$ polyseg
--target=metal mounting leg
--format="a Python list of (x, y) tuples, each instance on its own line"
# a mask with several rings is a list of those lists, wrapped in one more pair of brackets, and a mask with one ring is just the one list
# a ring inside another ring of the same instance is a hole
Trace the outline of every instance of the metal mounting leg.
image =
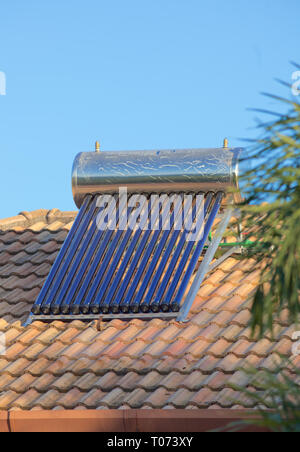
[(231, 206), (225, 213), (223, 219), (217, 229), (212, 241), (209, 246), (193, 282), (190, 290), (183, 305), (177, 318), (177, 321), (182, 322), (186, 321), (186, 319), (194, 301), (202, 283), (209, 269), (209, 267), (214, 257), (220, 243), (223, 237), (225, 231), (229, 223), (232, 216), (233, 210)]
[(33, 321), (34, 317), (32, 313), (30, 313), (27, 319), (22, 325), (22, 327), (26, 328), (27, 326), (31, 325), (31, 324)]

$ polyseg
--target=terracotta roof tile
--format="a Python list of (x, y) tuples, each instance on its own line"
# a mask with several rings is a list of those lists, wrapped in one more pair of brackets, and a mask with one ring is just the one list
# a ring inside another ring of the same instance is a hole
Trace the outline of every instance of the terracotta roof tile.
[[(20, 333), (17, 329), (13, 328), (9, 328), (4, 334), (5, 334), (6, 347), (8, 347), (14, 343), (20, 335)], [(0, 330), (1, 332), (1, 327)]]
[(110, 391), (105, 393), (98, 389), (91, 390), (88, 394), (81, 399), (81, 403), (85, 405), (89, 408), (97, 408), (100, 404), (105, 406), (108, 408), (116, 409), (123, 403), (126, 395), (122, 389), (117, 387)]
[(34, 342), (37, 342), (46, 345), (52, 344), (56, 339), (60, 342), (62, 343), (61, 339), (59, 338), (60, 336), (60, 331), (58, 330), (54, 327), (51, 327), (46, 329), (46, 330), (41, 332), (37, 330), (36, 332), (37, 334), (35, 335)]
[[(38, 394), (38, 397), (35, 399), (31, 401), (33, 402), (34, 400), (34, 406), (39, 406), (44, 409), (50, 409), (56, 406), (58, 400), (62, 398), (62, 396), (57, 390), (49, 390), (42, 395)], [(33, 403), (32, 402), (30, 406), (29, 403), (27, 406), (33, 407)]]
[(250, 384), (251, 378), (251, 376), (246, 373), (242, 371), (235, 371), (226, 382), (226, 386), (229, 387), (232, 385), (237, 385), (242, 387), (246, 387)]
[(194, 393), (189, 402), (201, 408), (206, 408), (216, 402), (216, 398), (219, 392), (213, 391), (207, 387), (204, 388), (200, 389), (201, 390), (196, 393)]
[(65, 347), (67, 346), (62, 343), (57, 341), (47, 347), (43, 347), (40, 356), (49, 360), (55, 360), (61, 357), (63, 352), (70, 347)]
[(28, 351), (26, 346), (21, 344), (22, 343), (16, 343), (12, 345), (12, 346), (5, 350), (4, 354), (3, 352), (3, 357), (4, 357), (10, 361), (21, 356), (22, 352)]
[(56, 379), (56, 377), (51, 373), (46, 372), (39, 377), (37, 378), (33, 376), (32, 377), (32, 382), (27, 386), (30, 388), (35, 389), (40, 393), (46, 392), (49, 388), (52, 388), (52, 385)]
[(82, 331), (75, 328), (74, 328), (70, 326), (66, 329), (62, 330), (53, 325), (54, 326), (57, 332), (57, 336), (51, 341), (57, 341), (65, 345), (70, 345), (80, 333)]
[(58, 377), (62, 376), (66, 372), (68, 367), (72, 365), (70, 364), (75, 362), (70, 360), (65, 356), (61, 356), (52, 361), (45, 359), (45, 365), (47, 361), (47, 365), (48, 363), (47, 372), (48, 372)]
[(46, 358), (40, 358), (34, 361), (35, 362), (30, 363), (26, 360), (27, 365), (26, 372), (27, 372), (37, 377), (41, 376), (47, 370), (48, 370), (50, 363)]
[(204, 340), (208, 342), (213, 342), (218, 336), (219, 330), (220, 332), (220, 327), (213, 323), (204, 328), (205, 329), (200, 329), (199, 333), (199, 337)]
[(107, 404), (102, 404), (101, 402), (105, 394), (105, 393), (98, 389), (95, 388), (83, 394), (81, 392), (81, 396), (78, 403), (81, 408), (92, 409), (104, 409), (108, 408)]
[[(72, 372), (78, 376), (79, 377), (90, 371), (93, 363), (93, 361), (87, 358), (80, 357), (76, 360), (68, 360), (65, 356), (57, 361), (52, 364), (51, 368), (53, 368), (52, 372), (55, 374), (60, 374), (60, 373), (65, 371)], [(94, 368), (92, 372), (96, 373)]]
[[(172, 393), (165, 388), (163, 387), (159, 387), (159, 388), (152, 392), (150, 394), (143, 390), (138, 390), (141, 392), (137, 393), (141, 396), (142, 400), (142, 403), (153, 408), (162, 408), (169, 403), (168, 402), (168, 401), (172, 395)], [(141, 407), (142, 405), (138, 406)]]
[(120, 379), (117, 385), (125, 391), (132, 391), (137, 387), (137, 383), (140, 381), (140, 377), (137, 373), (130, 371), (132, 372), (129, 372)]
[(175, 391), (179, 388), (183, 387), (187, 388), (191, 388), (190, 387), (186, 382), (186, 375), (184, 375), (176, 371), (171, 372), (162, 378), (162, 376), (158, 374), (154, 375), (153, 374), (152, 383), (152, 387), (149, 387), (149, 382), (146, 387), (144, 379), (145, 381), (150, 374), (149, 374), (142, 380), (140, 384), (144, 384), (146, 389), (149, 390), (154, 390), (155, 388), (154, 382), (155, 383), (156, 381), (156, 388), (157, 386), (161, 386), (163, 387), (169, 391)]
[(104, 392), (108, 392), (115, 388), (120, 378), (120, 376), (114, 372), (109, 370), (102, 376), (97, 378), (97, 380), (94, 385), (95, 388), (100, 389)]
[(99, 377), (93, 373), (87, 373), (84, 375), (80, 378), (79, 379), (77, 375), (73, 375), (74, 381), (70, 386), (68, 387), (73, 386), (77, 388), (82, 392), (87, 391), (92, 387), (96, 387), (100, 388), (99, 383), (98, 385)]
[(124, 393), (122, 396), (123, 400), (122, 403), (127, 404), (132, 408), (137, 409), (141, 408), (143, 402), (147, 396), (147, 392), (140, 388), (138, 388), (129, 393)]
[[(7, 374), (4, 374), (0, 376), (0, 387), (2, 392), (7, 390), (10, 389), (11, 385), (15, 380), (15, 378)], [(23, 390), (25, 388), (22, 386), (21, 390)]]
[[(245, 330), (245, 328), (237, 325), (235, 324), (233, 324), (221, 329), (221, 331), (219, 331), (219, 337), (224, 339), (229, 342), (234, 342), (241, 337), (242, 332), (246, 331)], [(250, 334), (248, 337), (248, 335), (245, 337), (249, 338)]]
[(19, 358), (12, 362), (7, 361), (7, 364), (3, 370), (2, 368), (2, 372), (8, 373), (10, 375), (18, 377), (22, 375), (23, 374), (25, 369), (28, 367), (29, 361), (23, 358)]
[(206, 354), (212, 355), (216, 357), (224, 357), (231, 349), (231, 343), (222, 338), (215, 340), (217, 341), (213, 343), (208, 346), (206, 350)]
[(7, 410), (8, 407), (11, 407), (13, 402), (18, 398), (18, 394), (16, 392), (9, 390), (1, 393), (0, 394), (0, 409), (5, 410)]
[(170, 398), (168, 402), (178, 409), (182, 409), (186, 407), (190, 402), (195, 393), (184, 388), (176, 391), (172, 397)]
[[(74, 335), (73, 340), (74, 340), (81, 343), (88, 344), (94, 343), (92, 342), (97, 339), (97, 335), (101, 337), (101, 335), (96, 329), (91, 326), (84, 330), (78, 333), (78, 329), (77, 331), (77, 335), (76, 336)], [(62, 341), (62, 336), (59, 336), (58, 340)], [(74, 333), (75, 335), (75, 327), (74, 329)], [(70, 338), (66, 340), (70, 341)]]
[(205, 310), (201, 310), (201, 311), (192, 317), (190, 321), (192, 325), (199, 326), (197, 327), (202, 327), (207, 326), (213, 321), (215, 314), (209, 311)]
[(27, 387), (25, 386), (24, 385), (22, 393), (25, 389), (25, 392), (14, 400), (13, 406), (16, 407), (23, 409), (27, 409), (32, 407), (33, 406), (33, 402), (39, 397), (39, 393), (34, 389), (29, 389), (27, 392)]
[[(177, 381), (173, 379), (172, 380), (174, 383), (178, 381), (178, 383), (177, 387), (183, 387), (193, 391), (197, 391), (199, 390), (206, 385), (207, 375), (203, 373), (199, 370), (192, 370), (191, 372), (186, 375), (186, 374), (177, 373)], [(169, 383), (169, 388), (175, 390), (176, 390), (175, 384), (171, 387)]]
[[(259, 341), (253, 340), (248, 323), (250, 319), (251, 297), (259, 277), (259, 269), (253, 267), (253, 259), (239, 261), (232, 257), (225, 261), (207, 277), (190, 311), (188, 324), (158, 319), (146, 322), (135, 319), (129, 322), (116, 319), (107, 323), (102, 322), (98, 331), (95, 322), (82, 322), (78, 320), (68, 323), (57, 320), (50, 323), (36, 322), (24, 328), (21, 324), (26, 318), (36, 298), (75, 217), (75, 213), (63, 212), (54, 209), (23, 213), (10, 219), (0, 221), (0, 331), (6, 333), (7, 351), (0, 359), (0, 409), (26, 410), (47, 409), (126, 409), (133, 408), (150, 409), (249, 408), (252, 403), (232, 388), (232, 384), (251, 387), (255, 384), (242, 370), (251, 365), (261, 369), (275, 370), (278, 363), (278, 352), (290, 357), (292, 344), (291, 338), (295, 328), (290, 326), (287, 311), (283, 312), (277, 321), (274, 338), (267, 336)], [(300, 357), (294, 362), (300, 366)]]
[(222, 360), (220, 360), (216, 367), (218, 369), (226, 373), (234, 372), (233, 371), (240, 368), (243, 364), (243, 358), (240, 358), (235, 355), (231, 353), (231, 354), (226, 355)]
[(38, 343), (34, 343), (25, 350), (23, 351), (21, 351), (20, 356), (23, 356), (27, 358), (28, 360), (33, 361), (37, 359), (41, 354), (41, 353), (44, 349), (44, 347), (43, 345)]
[[(62, 395), (61, 394), (57, 396), (57, 392), (53, 390), (53, 395), (58, 404), (66, 409), (71, 409), (75, 408), (82, 398), (84, 394), (76, 388), (74, 388), (67, 392), (66, 394)], [(51, 404), (52, 406), (52, 401)]]

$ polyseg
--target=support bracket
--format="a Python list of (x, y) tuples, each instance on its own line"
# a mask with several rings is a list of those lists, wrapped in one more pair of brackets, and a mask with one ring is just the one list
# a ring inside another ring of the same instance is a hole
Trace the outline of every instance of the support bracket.
[[(193, 303), (209, 269), (216, 252), (223, 237), (225, 231), (229, 223), (232, 216), (233, 210), (231, 206), (224, 214), (223, 218), (219, 225), (215, 234), (209, 246), (198, 270), (195, 277), (189, 292), (176, 320), (180, 322), (185, 322)], [(231, 249), (228, 251), (232, 251)]]

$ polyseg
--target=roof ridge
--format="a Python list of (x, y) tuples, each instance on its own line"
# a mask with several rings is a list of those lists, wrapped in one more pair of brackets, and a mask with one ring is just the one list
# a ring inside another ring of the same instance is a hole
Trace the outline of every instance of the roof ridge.
[(58, 209), (38, 209), (31, 211), (21, 211), (18, 215), (0, 220), (0, 231), (14, 230), (14, 228), (21, 227), (25, 228), (29, 227), (35, 223), (41, 221), (45, 221), (48, 225), (56, 221), (61, 221), (66, 224), (67, 224), (74, 220), (77, 212), (73, 211), (62, 211)]

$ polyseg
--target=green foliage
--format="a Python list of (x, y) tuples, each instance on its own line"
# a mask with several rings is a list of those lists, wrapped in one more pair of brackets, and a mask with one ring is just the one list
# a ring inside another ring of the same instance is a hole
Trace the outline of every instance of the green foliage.
[[(291, 100), (268, 95), (274, 101), (278, 102), (279, 109), (285, 108), (286, 114), (262, 111), (276, 117), (271, 122), (260, 124), (261, 137), (255, 141), (244, 162), (248, 168), (241, 178), (244, 199), (240, 206), (242, 216), (240, 220), (246, 233), (256, 241), (255, 249), (249, 251), (254, 261), (253, 267), (261, 270), (260, 283), (253, 299), (251, 324), (253, 333), (258, 332), (261, 338), (268, 330), (273, 334), (274, 319), (279, 317), (284, 308), (288, 309), (290, 323), (299, 324), (300, 302), (300, 155), (300, 97)], [(245, 423), (255, 425), (279, 432), (300, 432), (300, 369), (282, 356), (272, 370), (260, 370), (250, 368), (244, 371), (247, 376), (247, 386), (230, 385), (234, 390), (240, 392), (242, 398), (246, 398), (248, 406), (258, 406), (258, 417), (231, 426), (235, 431), (245, 427)]]
[(230, 429), (239, 430), (245, 427), (245, 423), (268, 429), (274, 432), (300, 432), (300, 393), (299, 389), (300, 373), (300, 369), (284, 358), (279, 365), (272, 372), (266, 370), (258, 371), (254, 368), (250, 368), (245, 371), (250, 381), (248, 388), (235, 385), (230, 385), (233, 389), (242, 393), (244, 397), (251, 401), (259, 407), (258, 412), (260, 416), (254, 419), (250, 419), (241, 423), (231, 424)]
[(261, 336), (268, 330), (273, 331), (274, 318), (278, 316), (283, 308), (287, 307), (291, 322), (297, 323), (299, 319), (300, 307), (299, 299), (300, 281), (300, 135), (300, 104), (298, 98), (290, 100), (274, 96), (269, 96), (274, 100), (278, 101), (280, 106), (285, 105), (288, 112), (284, 114), (271, 113), (277, 118), (269, 123), (259, 125), (262, 135), (255, 143), (246, 159), (251, 168), (242, 175), (242, 182), (245, 198), (241, 206), (242, 218), (246, 231), (251, 232), (260, 243), (254, 255), (256, 268), (261, 267), (261, 278), (259, 286), (254, 298), (252, 309), (252, 326), (253, 332), (257, 330)]

